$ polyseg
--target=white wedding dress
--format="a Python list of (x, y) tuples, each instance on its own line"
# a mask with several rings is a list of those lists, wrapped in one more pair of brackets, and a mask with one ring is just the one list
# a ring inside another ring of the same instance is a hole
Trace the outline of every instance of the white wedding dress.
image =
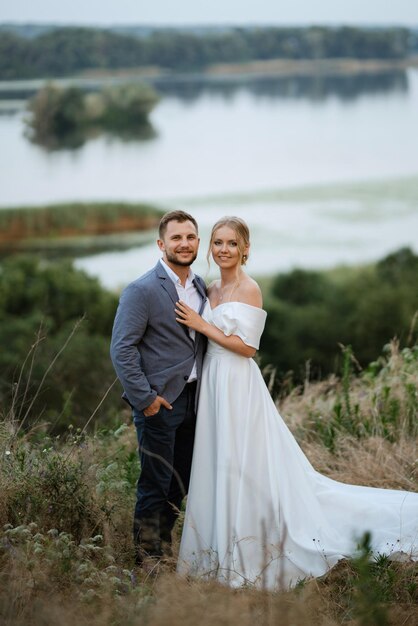
[[(372, 547), (375, 552), (406, 558), (418, 558), (418, 493), (348, 485), (334, 481), (315, 471), (277, 411), (255, 360), (234, 354), (210, 340), (203, 369), (191, 479), (177, 571), (182, 574), (218, 580), (233, 586), (251, 584), (268, 589), (287, 588), (306, 576), (321, 576), (340, 559), (355, 554), (358, 539), (367, 531), (372, 532)], [(228, 302), (211, 309), (208, 302), (202, 315), (228, 335), (237, 335), (248, 345), (258, 348), (266, 317), (264, 310), (243, 303)]]

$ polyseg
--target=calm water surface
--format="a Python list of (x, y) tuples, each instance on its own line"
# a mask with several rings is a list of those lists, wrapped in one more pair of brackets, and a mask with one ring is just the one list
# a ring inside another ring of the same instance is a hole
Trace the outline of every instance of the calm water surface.
[[(239, 214), (248, 221), (253, 233), (252, 259), (249, 268), (252, 273), (265, 274), (295, 266), (325, 267), (338, 263), (356, 263), (371, 260), (403, 244), (418, 247), (418, 70), (383, 75), (317, 79), (276, 79), (215, 83), (192, 82), (159, 84), (163, 97), (151, 117), (157, 136), (149, 141), (128, 141), (103, 135), (90, 140), (78, 149), (48, 152), (24, 138), (23, 113), (0, 116), (0, 205), (5, 206), (75, 200), (150, 200), (168, 208), (182, 207), (193, 212), (202, 226), (202, 242), (205, 247), (210, 226), (223, 213)], [(159, 256), (153, 245), (122, 252), (96, 255), (77, 261), (80, 266), (97, 275), (109, 286), (124, 284), (147, 268)], [(203, 257), (197, 269), (205, 272)]]

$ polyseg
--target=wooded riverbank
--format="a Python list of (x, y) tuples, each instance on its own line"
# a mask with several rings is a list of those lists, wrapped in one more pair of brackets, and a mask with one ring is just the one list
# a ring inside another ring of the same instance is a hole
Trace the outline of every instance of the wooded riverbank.
[[(416, 30), (396, 27), (376, 28), (308, 26), (304, 27), (285, 27), (229, 28), (202, 32), (178, 28), (166, 29), (154, 29), (146, 34), (113, 32), (109, 29), (73, 27), (57, 27), (31, 38), (25, 37), (24, 32), (11, 28), (0, 33), (0, 79), (62, 76), (93, 68), (112, 69), (154, 66), (177, 71), (199, 71), (212, 65), (223, 63), (239, 63), (269, 59), (326, 59), (335, 58), (380, 59), (385, 60), (404, 59), (418, 50)], [(8, 52), (7, 59), (2, 60), (2, 51)]]

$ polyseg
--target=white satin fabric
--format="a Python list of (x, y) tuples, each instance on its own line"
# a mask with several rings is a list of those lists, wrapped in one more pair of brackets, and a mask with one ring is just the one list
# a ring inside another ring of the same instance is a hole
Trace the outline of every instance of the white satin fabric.
[[(204, 363), (191, 478), (177, 572), (188, 575), (215, 579), (233, 586), (251, 584), (268, 589), (287, 588), (306, 576), (321, 576), (340, 559), (355, 554), (358, 539), (367, 531), (372, 532), (372, 545), (374, 552), (418, 558), (418, 494), (343, 484), (323, 476), (314, 470), (276, 409), (255, 360), (237, 355), (210, 341)], [(246, 344), (258, 348), (266, 317), (266, 311), (243, 303), (227, 302), (213, 309), (207, 304), (203, 316), (227, 335), (238, 335)]]

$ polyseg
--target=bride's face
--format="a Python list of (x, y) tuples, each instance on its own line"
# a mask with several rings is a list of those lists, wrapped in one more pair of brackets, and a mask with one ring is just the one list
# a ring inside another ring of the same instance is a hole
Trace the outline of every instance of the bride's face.
[(241, 257), (236, 234), (234, 230), (227, 226), (223, 226), (216, 230), (215, 232), (211, 248), (212, 257), (215, 263), (222, 269), (231, 269), (241, 264)]

